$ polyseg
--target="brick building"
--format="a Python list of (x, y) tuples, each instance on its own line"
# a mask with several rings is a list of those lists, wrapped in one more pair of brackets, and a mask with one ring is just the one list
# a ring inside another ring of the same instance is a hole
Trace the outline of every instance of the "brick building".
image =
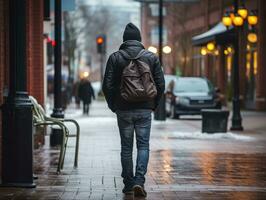
[[(221, 45), (216, 45), (216, 49), (215, 53), (204, 55), (201, 54), (201, 48), (208, 42), (193, 45), (192, 38), (199, 35), (204, 36), (207, 32), (211, 33), (223, 25), (218, 23), (220, 23), (225, 10), (230, 9), (233, 5), (233, 0), (203, 0), (193, 1), (187, 0), (173, 3), (165, 1), (163, 10), (164, 18), (164, 32), (163, 30), (164, 45), (169, 45), (173, 51), (169, 54), (164, 54), (163, 62), (166, 74), (181, 74), (185, 76), (205, 76), (211, 80), (216, 86), (220, 88), (221, 91), (230, 101), (232, 88), (231, 81), (233, 54), (233, 50), (231, 44)], [(248, 10), (253, 10), (257, 11), (259, 19), (256, 29), (258, 40), (255, 44), (250, 44), (247, 40), (248, 26), (242, 28), (239, 35), (240, 41), (239, 63), (240, 85), (240, 97), (243, 107), (249, 109), (266, 110), (266, 90), (262, 81), (266, 78), (266, 58), (262, 55), (266, 53), (266, 46), (265, 42), (266, 38), (266, 3), (262, 0), (244, 0), (246, 1), (239, 1), (240, 5), (244, 3)], [(158, 40), (158, 2), (150, 0), (141, 0), (141, 25), (143, 37), (143, 41), (146, 47), (153, 46), (157, 48)]]
[[(26, 13), (26, 54), (27, 76), (27, 90), (29, 94), (37, 98), (38, 101), (42, 104), (44, 104), (44, 73), (43, 44), (44, 40), (43, 35), (43, 1), (27, 0)], [(9, 0), (0, 0), (0, 105), (2, 105), (6, 96), (8, 95), (9, 84), (10, 84), (9, 78), (10, 60), (13, 58), (11, 54), (10, 56), (9, 45), (12, 38), (9, 38), (10, 34), (10, 28), (9, 15), (10, 13)], [(2, 155), (2, 127), (0, 130), (0, 165), (1, 167)], [(1, 112), (0, 118), (0, 123), (2, 123), (2, 118), (5, 113)]]

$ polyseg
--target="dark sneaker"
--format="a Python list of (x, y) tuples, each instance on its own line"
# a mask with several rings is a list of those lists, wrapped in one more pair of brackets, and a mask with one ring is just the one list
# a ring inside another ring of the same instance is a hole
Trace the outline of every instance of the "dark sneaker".
[(144, 187), (143, 187), (140, 185), (135, 185), (133, 186), (134, 194), (136, 197), (146, 197), (147, 196), (147, 192), (145, 191)]
[(133, 194), (133, 188), (130, 186), (125, 186), (122, 191), (124, 194), (129, 195), (129, 194)]

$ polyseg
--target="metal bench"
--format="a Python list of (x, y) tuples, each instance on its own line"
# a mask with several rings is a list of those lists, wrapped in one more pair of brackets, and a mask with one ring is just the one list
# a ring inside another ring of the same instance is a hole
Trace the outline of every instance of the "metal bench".
[[(75, 155), (74, 166), (75, 167), (79, 166), (78, 165), (78, 155), (79, 145), (80, 129), (79, 125), (76, 120), (70, 119), (65, 119), (48, 117), (45, 113), (44, 109), (42, 107), (37, 101), (34, 97), (31, 96), (29, 97), (33, 105), (33, 122), (34, 126), (42, 126), (55, 125), (59, 127), (61, 129), (63, 133), (62, 142), (60, 149), (59, 161), (58, 164), (57, 168), (57, 172), (60, 173), (61, 169), (63, 169), (64, 162), (66, 150), (68, 139), (70, 137), (76, 137)], [(69, 130), (65, 124), (65, 122), (69, 122), (74, 124), (76, 127), (76, 134), (70, 134)]]

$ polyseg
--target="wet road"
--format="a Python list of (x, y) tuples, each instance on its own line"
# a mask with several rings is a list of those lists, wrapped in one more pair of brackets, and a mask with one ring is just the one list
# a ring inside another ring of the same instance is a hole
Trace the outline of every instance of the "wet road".
[[(200, 134), (200, 121), (193, 117), (194, 120), (168, 120), (164, 122), (153, 122), (152, 128), (150, 160), (146, 182), (146, 187), (149, 200), (192, 200), (196, 199), (211, 200), (258, 200), (266, 199), (266, 131), (253, 129), (241, 134), (234, 133), (210, 135)], [(49, 142), (47, 137), (47, 145), (40, 149), (35, 151), (35, 159), (34, 163), (35, 173), (38, 177), (36, 189), (0, 188), (0, 199), (90, 199), (94, 200), (103, 199), (117, 200), (122, 199), (135, 199), (131, 196), (123, 196), (121, 191), (123, 186), (121, 177), (120, 154), (120, 141), (115, 116), (108, 110), (103, 102), (95, 102), (92, 107), (91, 113), (89, 117), (84, 116), (79, 112), (69, 109), (66, 116), (75, 118), (81, 126), (79, 165), (78, 169), (73, 169), (74, 153), (74, 139), (70, 139), (66, 157), (64, 169), (61, 175), (56, 175), (56, 166), (58, 159), (58, 149), (49, 147)]]

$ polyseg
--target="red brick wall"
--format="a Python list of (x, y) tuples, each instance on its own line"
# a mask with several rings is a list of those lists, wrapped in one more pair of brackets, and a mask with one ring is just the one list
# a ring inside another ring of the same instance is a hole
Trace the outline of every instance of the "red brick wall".
[(28, 76), (27, 85), (29, 94), (33, 96), (37, 99), (40, 104), (44, 105), (44, 77), (43, 54), (43, 2), (34, 0), (28, 0), (27, 5), (28, 3), (27, 14), (28, 15), (27, 22), (27, 54)]
[[(42, 1), (28, 0), (27, 3), (27, 51), (28, 81), (28, 90), (29, 94), (35, 96), (42, 105), (44, 102), (44, 84), (43, 49), (43, 6)], [(8, 46), (9, 42), (8, 21), (8, 0), (0, 0), (0, 106), (3, 102), (3, 94), (4, 88), (8, 87), (9, 54), (9, 50)], [(0, 118), (0, 178), (1, 176), (1, 167), (2, 155), (1, 151), (2, 147), (2, 118), (1, 120), (2, 112)]]

